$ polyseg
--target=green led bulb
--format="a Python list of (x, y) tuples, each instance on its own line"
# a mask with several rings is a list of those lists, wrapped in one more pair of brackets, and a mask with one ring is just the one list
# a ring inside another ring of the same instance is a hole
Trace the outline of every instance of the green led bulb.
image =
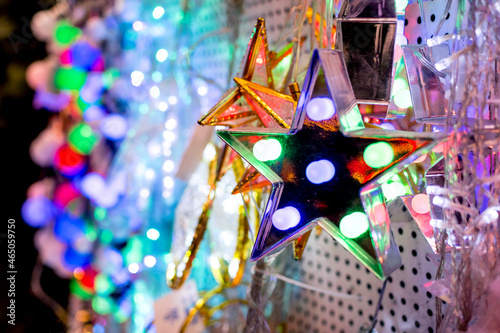
[(74, 68), (60, 68), (56, 70), (54, 78), (54, 83), (55, 87), (61, 90), (80, 90), (86, 82), (87, 77), (87, 73), (82, 70)]
[(369, 228), (368, 220), (365, 214), (360, 212), (355, 212), (345, 216), (341, 219), (340, 223), (339, 228), (341, 232), (346, 238), (353, 239), (357, 238), (366, 232)]
[(376, 169), (379, 168), (384, 167), (392, 163), (394, 159), (394, 152), (391, 145), (385, 142), (378, 142), (369, 145), (364, 151), (363, 157), (366, 164), (372, 168)]
[(57, 23), (54, 32), (54, 39), (57, 44), (62, 47), (67, 46), (77, 39), (81, 34), (81, 30), (75, 27), (66, 20), (62, 20)]
[(98, 137), (89, 125), (85, 123), (80, 123), (73, 127), (70, 131), (68, 135), (68, 141), (71, 148), (75, 151), (83, 155), (89, 155), (97, 143), (98, 141)]

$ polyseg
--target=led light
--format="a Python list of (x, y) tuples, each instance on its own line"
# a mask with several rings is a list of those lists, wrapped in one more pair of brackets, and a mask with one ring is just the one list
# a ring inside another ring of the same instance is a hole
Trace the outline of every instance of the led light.
[(151, 267), (155, 266), (156, 262), (156, 258), (154, 256), (150, 255), (146, 255), (144, 258), (143, 263), (144, 261), (144, 265), (151, 268)]
[(288, 206), (281, 209), (276, 210), (272, 216), (272, 220), (273, 226), (277, 229), (282, 230), (286, 230), (294, 227), (298, 225), (301, 219), (300, 212), (295, 208), (291, 206)]
[(163, 183), (165, 188), (170, 189), (174, 187), (174, 181), (172, 177), (168, 176), (166, 177), (164, 177)]
[(100, 127), (101, 131), (108, 139), (113, 141), (121, 139), (125, 137), (127, 130), (128, 125), (126, 120), (123, 116), (116, 114), (110, 114), (106, 118), (102, 120)]
[(158, 230), (154, 228), (149, 228), (146, 234), (148, 238), (152, 240), (156, 240), (159, 239), (160, 235), (159, 231)]
[(165, 102), (160, 102), (158, 105), (158, 109), (163, 112), (167, 111), (168, 107), (168, 104)]
[(166, 172), (172, 172), (174, 170), (175, 166), (175, 164), (173, 160), (166, 160), (163, 164), (163, 170)]
[(327, 160), (323, 159), (317, 161), (311, 162), (306, 168), (306, 177), (310, 182), (315, 184), (319, 184), (330, 181), (334, 177), (335, 173), (335, 168), (333, 164)]
[(148, 198), (150, 195), (150, 191), (147, 189), (141, 189), (140, 192), (140, 196), (143, 198)]
[(156, 86), (154, 86), (150, 88), (150, 93), (151, 97), (156, 98), (158, 98), (160, 95), (160, 89)]
[(206, 86), (203, 86), (199, 87), (197, 91), (200, 96), (205, 96), (208, 92), (208, 90)]
[(93, 149), (97, 143), (98, 137), (93, 131), (91, 127), (87, 124), (82, 122), (82, 123), (76, 125), (69, 131), (68, 135), (68, 139), (70, 147), (75, 151), (81, 154), (86, 155), (90, 154)]
[(253, 148), (253, 153), (256, 158), (261, 161), (269, 161), (276, 160), (281, 155), (282, 149), (281, 145), (279, 141), (275, 139), (267, 139), (269, 140), (262, 139), (255, 144)]
[(145, 172), (145, 178), (149, 180), (152, 180), (154, 178), (155, 174), (154, 170), (152, 169), (147, 169)]
[(156, 7), (155, 7), (152, 14), (153, 16), (153, 18), (158, 19), (162, 17), (164, 15), (165, 11), (163, 7), (159, 6), (158, 6)]
[(385, 142), (378, 142), (368, 145), (364, 151), (363, 158), (367, 165), (374, 169), (384, 167), (392, 163), (394, 159), (394, 152), (391, 145)]
[(160, 72), (156, 71), (155, 73), (154, 71), (152, 75), (151, 73), (151, 78), (152, 78), (154, 82), (161, 82), (159, 81), (163, 80), (163, 76)]
[(347, 238), (353, 239), (357, 238), (363, 234), (367, 231), (369, 227), (368, 220), (365, 214), (360, 212), (355, 212), (345, 216), (341, 219), (339, 227), (342, 234)]
[(389, 181), (389, 182), (382, 184), (382, 190), (385, 197), (387, 201), (390, 201), (400, 196), (405, 195), (407, 194), (407, 190), (403, 184), (401, 182), (397, 181)]
[(136, 31), (141, 31), (144, 27), (144, 26), (143, 22), (139, 21), (135, 21), (133, 24), (133, 29)]
[(216, 150), (214, 146), (215, 145), (208, 143), (210, 144), (207, 144), (203, 152), (203, 159), (205, 162), (209, 162), (213, 160), (215, 158), (216, 154)]
[(99, 106), (95, 105), (91, 105), (84, 111), (83, 115), (83, 119), (87, 122), (91, 122), (101, 120), (105, 117), (106, 114), (103, 108)]
[(43, 196), (35, 196), (37, 197), (28, 198), (22, 206), (21, 211), (22, 216), (25, 222), (32, 227), (42, 227), (48, 224), (54, 216), (54, 208), (51, 200)]
[(163, 132), (163, 138), (164, 138), (166, 142), (170, 143), (174, 141), (176, 138), (176, 134), (168, 130)]
[(412, 106), (411, 95), (409, 89), (403, 89), (394, 94), (394, 103), (400, 108), (408, 108)]
[(144, 75), (142, 72), (138, 71), (133, 71), (131, 74), (131, 81), (132, 85), (136, 86), (137, 87), (141, 85), (144, 79)]
[(330, 98), (318, 97), (310, 100), (306, 107), (306, 112), (308, 116), (311, 120), (318, 121), (329, 119), (334, 116), (336, 111), (333, 102)]
[(165, 124), (165, 128), (170, 131), (175, 129), (177, 125), (177, 121), (175, 119), (171, 118), (172, 119), (167, 120)]
[(379, 125), (381, 126), (380, 127), (386, 130), (395, 130), (395, 126), (393, 124), (389, 123), (383, 123)]
[(168, 103), (172, 105), (175, 105), (176, 104), (178, 100), (176, 96), (169, 96), (168, 99)]
[(403, 12), (408, 5), (408, 0), (396, 0), (396, 11), (399, 12)]
[(56, 25), (54, 32), (54, 39), (59, 46), (67, 46), (77, 39), (81, 34), (81, 30), (75, 27), (65, 20), (60, 20)]
[(421, 163), (426, 159), (427, 155), (428, 154), (424, 154), (418, 158), (414, 161), (411, 163)]
[(427, 194), (422, 193), (417, 195), (412, 199), (411, 205), (414, 211), (418, 213), (419, 214), (425, 214), (429, 212), (430, 210), (430, 204), (429, 199)]
[(85, 70), (74, 68), (60, 68), (55, 71), (54, 77), (54, 84), (58, 89), (65, 90), (79, 90), (83, 87), (85, 83), (87, 78), (87, 74)]
[(106, 182), (103, 176), (97, 173), (92, 172), (85, 175), (82, 179), (80, 186), (81, 192), (88, 198), (92, 199), (99, 196), (97, 195), (106, 189)]
[(101, 315), (105, 315), (111, 313), (112, 309), (112, 306), (110, 302), (107, 298), (99, 296), (94, 296), (96, 297), (92, 297), (92, 302), (91, 300), (92, 307), (96, 313), (100, 314)]
[(156, 54), (156, 57), (157, 61), (162, 62), (164, 62), (168, 57), (168, 51), (165, 49), (159, 49)]
[(393, 94), (395, 94), (400, 91), (404, 89), (408, 88), (408, 86), (407, 81), (401, 78), (396, 78), (393, 83)]
[(128, 267), (129, 272), (133, 274), (137, 273), (139, 270), (139, 265), (136, 263), (131, 263)]

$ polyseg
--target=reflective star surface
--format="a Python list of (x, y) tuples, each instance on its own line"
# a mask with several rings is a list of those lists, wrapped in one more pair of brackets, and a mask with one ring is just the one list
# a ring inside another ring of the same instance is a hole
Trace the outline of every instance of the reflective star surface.
[(401, 260), (390, 229), (390, 223), (381, 188), (381, 184), (433, 147), (437, 141), (427, 134), (389, 131), (364, 127), (354, 96), (341, 52), (330, 50), (316, 50), (313, 54), (297, 109), (297, 114), (291, 129), (246, 129), (219, 131), (218, 135), (272, 183), (272, 188), (254, 247), (251, 259), (255, 260), (279, 250), (317, 225), (321, 226), (376, 275), (382, 279), (400, 266)]

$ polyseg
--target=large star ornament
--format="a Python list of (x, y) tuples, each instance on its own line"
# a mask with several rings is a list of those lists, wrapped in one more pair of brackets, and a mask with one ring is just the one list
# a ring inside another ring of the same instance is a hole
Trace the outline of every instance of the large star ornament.
[(327, 232), (357, 258), (379, 278), (384, 278), (401, 265), (401, 259), (390, 228), (390, 223), (381, 187), (383, 183), (402, 170), (410, 163), (436, 145), (438, 137), (434, 134), (392, 131), (365, 127), (358, 109), (342, 54), (339, 50), (314, 50), (297, 108), (297, 113), (290, 129), (232, 129), (217, 132), (219, 136), (272, 183), (272, 187), (251, 256), (252, 261), (280, 250), (318, 225)]

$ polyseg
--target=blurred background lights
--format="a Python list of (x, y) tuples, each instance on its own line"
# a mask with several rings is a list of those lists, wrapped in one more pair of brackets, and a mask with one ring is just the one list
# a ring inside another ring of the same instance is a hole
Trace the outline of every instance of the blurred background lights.
[(175, 105), (176, 104), (178, 100), (176, 96), (169, 96), (168, 99), (168, 103), (172, 105)]
[(99, 193), (103, 192), (106, 186), (106, 182), (103, 176), (97, 173), (89, 173), (84, 176), (80, 184), (80, 188), (83, 194), (88, 198), (93, 198), (98, 197)]
[(128, 269), (130, 273), (134, 274), (138, 272), (139, 270), (139, 265), (136, 263), (131, 263), (130, 265), (129, 263)]
[(334, 177), (335, 173), (335, 168), (333, 164), (327, 160), (323, 159), (317, 161), (311, 162), (306, 168), (306, 177), (310, 182), (315, 184), (319, 184), (330, 181)]
[(95, 105), (90, 105), (83, 113), (83, 119), (87, 122), (91, 122), (100, 120), (104, 118), (106, 114), (104, 110), (101, 106)]
[(151, 76), (153, 81), (155, 82), (159, 82), (162, 81), (163, 77), (162, 73), (158, 71), (154, 71), (156, 72), (153, 72)]
[(174, 181), (172, 177), (168, 176), (164, 178), (163, 183), (165, 188), (170, 189), (174, 187)]
[(127, 123), (126, 118), (122, 116), (117, 114), (111, 114), (102, 120), (100, 125), (101, 131), (107, 138), (113, 141), (121, 139), (125, 137), (127, 130)]
[(146, 234), (148, 238), (152, 240), (156, 240), (159, 239), (160, 235), (159, 231), (158, 230), (154, 228), (149, 228), (151, 229), (148, 229)]
[(355, 212), (345, 216), (341, 219), (339, 227), (341, 232), (344, 236), (348, 238), (353, 239), (357, 238), (363, 234), (367, 231), (369, 227), (368, 220), (365, 214), (360, 212)]
[(168, 107), (168, 103), (164, 102), (160, 102), (158, 105), (158, 109), (163, 112), (167, 111)]
[(149, 92), (150, 92), (151, 97), (156, 98), (158, 98), (160, 95), (160, 91), (159, 87), (155, 86), (154, 86), (152, 87), (151, 87)]
[(274, 227), (280, 230), (286, 230), (294, 227), (298, 225), (301, 219), (300, 212), (296, 208), (291, 206), (288, 206), (281, 209), (276, 210), (272, 217), (272, 222)]
[(253, 153), (256, 159), (263, 161), (269, 161), (276, 160), (281, 155), (282, 149), (281, 145), (279, 141), (275, 139), (267, 139), (269, 140), (262, 139), (255, 144), (253, 148)]
[(411, 204), (413, 210), (419, 214), (427, 214), (430, 210), (430, 204), (429, 199), (427, 194), (423, 193), (419, 194), (418, 194), (412, 199)]
[(159, 49), (156, 54), (156, 58), (158, 62), (164, 62), (168, 57), (168, 52), (167, 50), (162, 48), (163, 49)]
[(372, 168), (379, 168), (387, 166), (393, 162), (394, 158), (394, 152), (391, 145), (385, 142), (376, 142), (378, 143), (373, 143), (366, 147), (364, 151), (363, 156), (365, 163)]
[(44, 196), (35, 196), (37, 197), (28, 198), (22, 206), (21, 211), (22, 216), (25, 222), (32, 227), (42, 227), (49, 223), (54, 216), (54, 210), (53, 205), (51, 200)]
[(149, 168), (145, 171), (145, 178), (149, 180), (152, 180), (153, 179), (155, 175), (155, 171), (153, 169)]
[(309, 118), (315, 121), (320, 121), (324, 120), (329, 119), (334, 116), (336, 111), (333, 102), (330, 98), (318, 97), (310, 100), (306, 107), (306, 112)]
[(135, 21), (133, 24), (133, 29), (136, 31), (141, 31), (144, 27), (144, 23), (140, 21)]
[(170, 119), (166, 121), (165, 126), (166, 129), (169, 130), (173, 130), (175, 129), (177, 125), (177, 121), (175, 119), (171, 118)]
[(140, 192), (140, 196), (143, 198), (148, 198), (150, 196), (150, 192), (149, 189), (141, 189)]
[(197, 90), (198, 94), (201, 96), (205, 96), (208, 92), (208, 88), (205, 86), (200, 86)]
[(153, 18), (158, 19), (162, 17), (164, 15), (165, 11), (163, 7), (159, 6), (158, 6), (156, 7), (155, 7), (152, 13), (153, 17)]
[(216, 154), (216, 150), (214, 145), (212, 144), (207, 144), (203, 152), (203, 159), (205, 162), (209, 162), (211, 161), (215, 158)]
[(156, 258), (154, 256), (150, 255), (146, 255), (144, 258), (143, 263), (144, 261), (144, 265), (151, 268), (151, 267), (155, 266), (156, 262)]
[(175, 164), (173, 160), (166, 160), (163, 164), (163, 170), (166, 172), (172, 172), (174, 170), (175, 166)]
[(131, 74), (131, 81), (132, 85), (136, 86), (137, 87), (141, 85), (144, 79), (144, 75), (142, 72), (138, 71), (133, 71)]

